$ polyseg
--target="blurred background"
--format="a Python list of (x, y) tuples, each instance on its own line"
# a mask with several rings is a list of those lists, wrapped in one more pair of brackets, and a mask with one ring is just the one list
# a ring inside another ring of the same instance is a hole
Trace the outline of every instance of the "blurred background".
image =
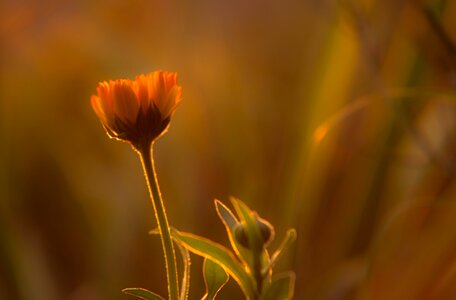
[[(1, 0), (0, 7), (1, 80), (0, 101), (0, 300), (82, 300), (130, 299), (119, 291), (127, 287), (142, 287), (166, 295), (164, 264), (158, 237), (147, 234), (156, 225), (138, 157), (127, 144), (109, 140), (88, 102), (99, 80), (129, 78), (158, 69), (177, 71), (184, 98), (172, 121), (171, 129), (155, 146), (158, 173), (171, 224), (227, 245), (224, 229), (215, 212), (212, 199), (217, 198), (228, 204), (229, 195), (237, 196), (277, 227), (273, 251), (288, 228), (297, 227), (299, 238), (277, 270), (294, 269), (298, 277), (294, 299), (456, 299), (456, 94), (456, 1), (442, 0), (343, 0), (155, 1), (145, 0), (61, 1)], [(200, 257), (193, 256), (191, 299), (200, 299), (204, 292)], [(219, 299), (243, 299), (239, 288), (231, 281), (221, 293)]]

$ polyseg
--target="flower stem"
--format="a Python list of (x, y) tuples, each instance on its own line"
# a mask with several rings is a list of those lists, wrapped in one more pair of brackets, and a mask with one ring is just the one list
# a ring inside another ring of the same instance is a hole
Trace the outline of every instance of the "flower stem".
[(170, 300), (179, 300), (177, 269), (176, 262), (175, 253), (170, 232), (170, 228), (158, 183), (153, 156), (153, 144), (137, 148), (140, 156), (146, 180), (153, 206), (158, 227), (162, 243), (165, 258), (168, 286), (168, 294)]

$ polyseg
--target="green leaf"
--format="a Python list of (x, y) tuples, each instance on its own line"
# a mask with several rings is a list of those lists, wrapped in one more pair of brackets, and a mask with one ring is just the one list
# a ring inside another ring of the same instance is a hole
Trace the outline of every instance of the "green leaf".
[(243, 265), (237, 260), (231, 251), (223, 246), (212, 241), (211, 240), (188, 233), (180, 232), (174, 229), (171, 232), (176, 241), (178, 241), (183, 246), (192, 252), (196, 254), (209, 259), (219, 264), (231, 276), (232, 276), (239, 285), (249, 300), (254, 294), (253, 282), (251, 278), (245, 270)]
[(283, 254), (285, 250), (289, 248), (292, 243), (296, 240), (296, 230), (292, 228), (287, 231), (285, 236), (283, 240), (277, 250), (272, 255), (268, 265), (262, 270), (262, 273), (265, 274), (274, 267), (274, 266), (278, 260)]
[(152, 292), (142, 288), (127, 288), (122, 290), (123, 293), (134, 296), (140, 299), (147, 300), (165, 300), (162, 297)]
[(209, 259), (205, 258), (203, 266), (203, 271), (204, 279), (206, 287), (206, 293), (201, 300), (213, 300), (224, 285), (228, 282), (229, 278), (228, 274), (227, 274), (223, 268), (216, 263)]
[(281, 273), (273, 276), (271, 282), (267, 288), (264, 294), (261, 298), (263, 300), (288, 300), (292, 299), (294, 293), (295, 277), (294, 272), (288, 272), (286, 273)]
[(222, 221), (230, 230), (234, 230), (235, 226), (240, 223), (239, 222), (231, 211), (231, 210), (226, 207), (222, 202), (216, 199), (215, 198), (215, 202), (216, 210), (219, 216)]
[(239, 258), (241, 259), (250, 266), (252, 265), (252, 257), (251, 253), (244, 248), (235, 238), (235, 229), (239, 222), (231, 211), (231, 210), (226, 207), (222, 202), (216, 199), (215, 202), (216, 210), (219, 217), (222, 221), (225, 227), (230, 242), (233, 249)]

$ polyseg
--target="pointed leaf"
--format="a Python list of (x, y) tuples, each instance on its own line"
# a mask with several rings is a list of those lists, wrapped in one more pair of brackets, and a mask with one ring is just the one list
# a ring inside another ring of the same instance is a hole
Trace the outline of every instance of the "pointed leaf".
[(216, 263), (209, 259), (205, 258), (203, 266), (203, 271), (204, 279), (206, 287), (206, 293), (201, 300), (213, 300), (224, 285), (228, 282), (229, 278), (228, 274), (227, 274), (223, 268)]
[(240, 223), (239, 222), (231, 211), (231, 210), (226, 207), (222, 202), (216, 199), (215, 199), (214, 203), (215, 201), (216, 210), (220, 218), (223, 222), (229, 229), (234, 230), (235, 226)]
[(172, 228), (172, 236), (183, 246), (194, 253), (209, 259), (217, 263), (224, 268), (227, 273), (233, 277), (248, 298), (254, 295), (253, 281), (245, 270), (243, 266), (235, 257), (231, 251), (223, 246), (212, 241), (211, 240), (188, 233), (180, 232)]
[(272, 280), (261, 299), (264, 300), (288, 300), (292, 299), (294, 293), (295, 277), (294, 271), (285, 273), (278, 274), (272, 277)]
[(241, 259), (250, 266), (252, 266), (252, 257), (250, 252), (245, 248), (241, 245), (239, 243), (235, 238), (235, 229), (239, 222), (231, 211), (231, 210), (226, 207), (222, 202), (216, 199), (215, 202), (216, 210), (219, 217), (222, 221), (225, 227), (230, 242), (233, 249), (239, 258)]
[(262, 273), (265, 274), (271, 269), (273, 268), (275, 264), (278, 260), (283, 254), (285, 250), (289, 248), (292, 243), (296, 240), (296, 230), (292, 228), (287, 231), (286, 235), (278, 248), (271, 257), (269, 264), (262, 270)]
[(147, 300), (165, 300), (162, 297), (152, 292), (142, 288), (127, 288), (122, 290), (123, 293), (134, 296), (140, 299)]

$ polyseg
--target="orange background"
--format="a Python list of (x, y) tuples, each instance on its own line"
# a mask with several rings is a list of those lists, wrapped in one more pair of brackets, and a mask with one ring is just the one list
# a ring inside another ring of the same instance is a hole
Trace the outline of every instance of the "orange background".
[[(129, 78), (158, 69), (177, 71), (184, 98), (173, 119), (170, 130), (155, 146), (159, 179), (172, 226), (227, 244), (224, 229), (213, 208), (214, 197), (227, 203), (229, 194), (239, 197), (276, 227), (277, 237), (273, 250), (289, 226), (298, 229), (298, 239), (277, 270), (295, 269), (297, 276), (295, 299), (456, 299), (456, 217), (455, 188), (456, 158), (455, 85), (456, 1), (295, 0), (279, 1), (185, 1), (109, 0), (101, 1), (3, 0), (1, 4), (0, 191), (0, 299), (49, 300), (74, 300), (129, 299), (119, 290), (139, 286), (166, 295), (164, 263), (158, 238), (147, 234), (155, 225), (139, 161), (128, 145), (108, 140), (88, 101), (99, 80)], [(204, 292), (200, 258), (193, 256), (191, 299), (200, 299)], [(232, 282), (221, 292), (219, 299), (241, 299), (240, 289)]]

